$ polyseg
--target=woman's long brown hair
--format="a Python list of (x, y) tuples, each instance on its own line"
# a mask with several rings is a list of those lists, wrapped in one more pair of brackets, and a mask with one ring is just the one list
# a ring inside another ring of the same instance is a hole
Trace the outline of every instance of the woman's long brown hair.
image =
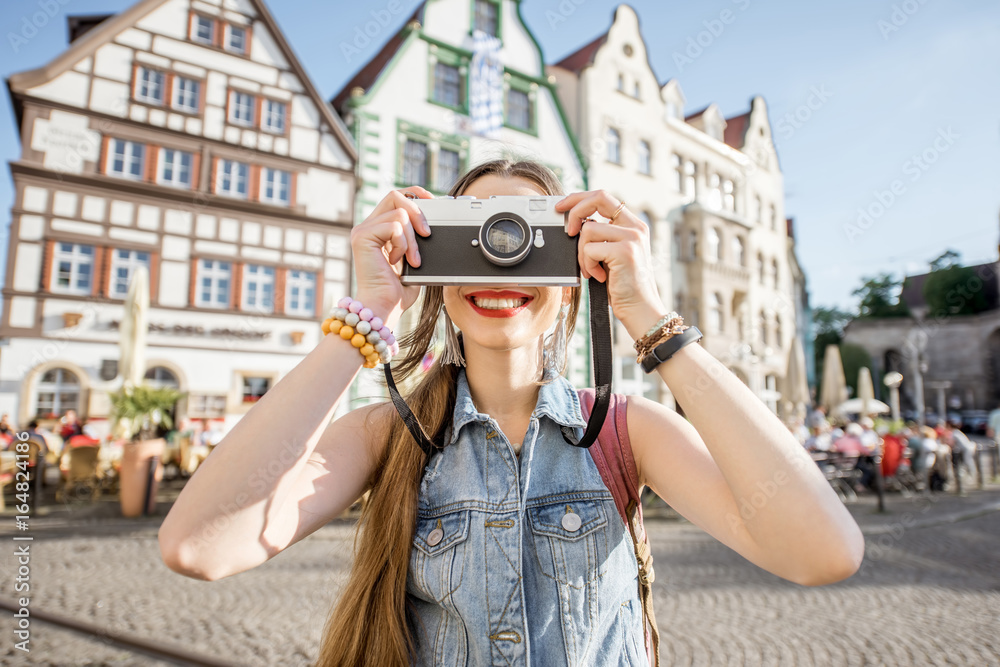
[[(406, 583), (417, 514), (418, 491), (427, 458), (394, 411), (387, 446), (374, 467), (355, 536), (354, 560), (350, 576), (325, 626), (318, 667), (405, 666), (415, 661), (415, 645), (412, 629), (413, 617), (408, 614)], [(405, 399), (428, 435), (435, 439), (447, 428), (455, 405), (458, 367), (435, 362)], [(437, 286), (424, 289), (422, 308), (416, 328), (399, 341), (405, 353), (393, 366), (394, 379), (399, 383), (419, 367), (431, 345), (443, 306), (443, 287)], [(558, 178), (546, 166), (531, 161), (502, 159), (487, 162), (472, 168), (451, 188), (450, 195), (460, 195), (476, 180), (488, 174), (508, 178), (520, 177), (535, 184), (547, 195), (563, 194)], [(567, 320), (567, 343), (571, 337), (579, 309), (580, 287), (574, 288)]]

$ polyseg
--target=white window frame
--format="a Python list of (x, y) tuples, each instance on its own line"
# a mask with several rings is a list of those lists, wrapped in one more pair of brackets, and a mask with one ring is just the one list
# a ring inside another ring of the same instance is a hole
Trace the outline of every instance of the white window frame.
[(730, 179), (724, 179), (722, 183), (722, 205), (724, 210), (731, 212), (735, 212), (736, 208), (735, 187), (734, 181)]
[(713, 292), (709, 298), (708, 318), (707, 325), (710, 332), (716, 334), (720, 334), (724, 332), (725, 321), (724, 314), (724, 301), (720, 292)]
[[(254, 115), (256, 103), (255, 94), (237, 90), (230, 90), (229, 121), (234, 124), (249, 127), (254, 126)], [(245, 119), (240, 113), (240, 109), (244, 106), (240, 102), (244, 97), (248, 103), (246, 106), (247, 117)]]
[[(174, 109), (190, 113), (197, 113), (200, 109), (201, 80), (186, 77), (174, 76), (174, 88), (172, 105)], [(193, 87), (193, 91), (187, 86), (189, 85)]]
[[(247, 41), (248, 33), (246, 27), (233, 25), (228, 23), (225, 25), (224, 40), (224, 49), (231, 52), (246, 55), (249, 50), (249, 45)], [(235, 30), (242, 32), (242, 48), (234, 48), (232, 44), (232, 39)]]
[[(105, 174), (121, 178), (138, 181), (144, 180), (145, 174), (145, 168), (146, 146), (142, 143), (119, 139), (111, 139), (105, 170)], [(122, 171), (115, 171), (115, 163), (119, 154), (121, 153)], [(134, 174), (130, 168), (133, 164), (137, 164), (139, 168), (139, 174)], [(120, 153), (118, 148), (122, 149)]]
[[(228, 309), (230, 302), (230, 292), (232, 288), (232, 263), (227, 261), (206, 259), (198, 259), (196, 278), (195, 299), (197, 307), (219, 309)], [(207, 279), (208, 299), (203, 298), (206, 287), (203, 282)], [(224, 297), (220, 304), (219, 297)]]
[[(276, 272), (273, 266), (252, 264), (245, 264), (243, 271), (243, 284), (241, 298), (242, 309), (258, 313), (272, 313), (274, 309), (275, 279)], [(266, 298), (269, 291), (270, 299)]]
[[(317, 276), (316, 272), (288, 269), (286, 277), (285, 314), (311, 317), (315, 316), (315, 307)], [(307, 293), (310, 288), (313, 295), (304, 294), (303, 290)]]
[(616, 128), (609, 126), (606, 132), (606, 145), (607, 143), (606, 157), (607, 161), (613, 164), (622, 165), (621, 144), (621, 132)]
[(732, 241), (733, 263), (746, 267), (746, 243), (741, 235), (738, 234), (733, 236)]
[(697, 197), (697, 167), (692, 160), (685, 160), (683, 167), (683, 182), (684, 186), (683, 191), (684, 200), (689, 203), (694, 201)]
[(277, 134), (284, 134), (287, 126), (287, 104), (282, 101), (264, 98), (261, 105), (261, 129), (265, 131)]
[[(136, 100), (145, 103), (155, 105), (164, 105), (166, 98), (166, 74), (161, 70), (145, 66), (140, 66), (137, 73), (137, 77), (134, 94)], [(158, 95), (151, 94), (158, 91)]]
[(718, 228), (714, 226), (709, 226), (706, 235), (706, 259), (711, 262), (721, 262), (723, 258), (722, 245), (722, 236)]
[(671, 153), (671, 160), (672, 168), (674, 175), (674, 180), (675, 190), (679, 193), (683, 193), (684, 189), (684, 161), (680, 155), (676, 153)]
[[(136, 268), (143, 265), (148, 271), (150, 267), (151, 255), (149, 251), (113, 248), (111, 254), (108, 291), (110, 298), (126, 298), (128, 290), (128, 285)], [(121, 285), (118, 279), (118, 271), (125, 269), (124, 285)], [(145, 260), (141, 259), (140, 255), (145, 255)], [(126, 253), (125, 258), (120, 255)]]
[[(249, 164), (242, 162), (220, 158), (217, 162), (215, 192), (222, 195), (242, 199), (247, 199), (249, 195)], [(238, 185), (242, 181), (245, 191), (239, 192)], [(225, 187), (228, 182), (229, 188)]]
[[(96, 249), (94, 245), (76, 243), (56, 242), (53, 247), (53, 251), (50, 286), (52, 292), (64, 294), (89, 295), (93, 293), (94, 282), (96, 278), (94, 270), (96, 266)], [(65, 286), (59, 285), (60, 267), (62, 263), (68, 263), (69, 267), (67, 272), (69, 285)], [(85, 287), (78, 286), (83, 275), (87, 275), (87, 283)], [(83, 252), (84, 247), (90, 249), (89, 255)], [(82, 271), (83, 266), (87, 266), (87, 272)], [(62, 246), (69, 246), (68, 250)]]
[(708, 191), (707, 206), (713, 210), (721, 210), (723, 205), (722, 188), (722, 181), (721, 176), (717, 173), (710, 173), (708, 179)]
[(638, 146), (638, 153), (639, 157), (638, 162), (638, 169), (641, 174), (647, 175), (651, 175), (652, 171), (652, 145), (648, 140), (640, 139)]
[[(162, 148), (158, 151), (157, 168), (157, 183), (183, 189), (191, 189), (193, 184), (194, 158), (193, 153), (174, 149)], [(179, 160), (183, 161), (184, 155), (188, 158), (187, 173), (187, 183), (180, 177), (184, 172), (184, 164), (174, 164)], [(168, 165), (168, 156), (170, 165), (170, 179), (165, 175)]]
[[(202, 44), (215, 45), (216, 19), (199, 14), (195, 14), (194, 20), (192, 22), (192, 31), (190, 37), (191, 40)], [(202, 25), (202, 21), (207, 22), (209, 29), (209, 34), (207, 38), (201, 37), (198, 31)]]
[[(267, 167), (263, 167), (260, 171), (259, 198), (261, 202), (282, 206), (290, 206), (291, 200), (292, 174), (288, 171)], [(282, 182), (282, 177), (287, 178), (287, 182)]]
[[(66, 368), (57, 367), (49, 369), (42, 374), (34, 391), (35, 405), (35, 415), (39, 418), (52, 414), (60, 416), (70, 409), (79, 411), (82, 385), (76, 373)], [(39, 399), (41, 393), (52, 394), (52, 399), (49, 411), (44, 413), (40, 412), (41, 403)], [(45, 376), (52, 371), (55, 375), (55, 381), (44, 380)], [(75, 401), (66, 401), (67, 405), (63, 405), (63, 398), (75, 395)], [(69, 381), (70, 377), (74, 381)]]

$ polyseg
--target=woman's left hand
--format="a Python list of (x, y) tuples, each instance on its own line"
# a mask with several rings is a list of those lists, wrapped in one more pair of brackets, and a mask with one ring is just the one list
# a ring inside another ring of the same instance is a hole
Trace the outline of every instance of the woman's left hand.
[[(593, 277), (602, 282), (607, 282), (610, 302), (615, 315), (635, 337), (637, 331), (643, 332), (666, 312), (659, 295), (653, 271), (648, 225), (625, 206), (615, 215), (622, 203), (604, 190), (574, 193), (557, 203), (556, 212), (569, 212), (566, 231), (571, 236), (579, 234), (579, 261), (584, 278)], [(587, 218), (596, 213), (608, 219), (615, 218), (612, 222), (598, 222)]]

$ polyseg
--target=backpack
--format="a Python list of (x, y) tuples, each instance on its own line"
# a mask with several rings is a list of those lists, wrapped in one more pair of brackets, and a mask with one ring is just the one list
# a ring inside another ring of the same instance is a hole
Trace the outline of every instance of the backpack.
[[(650, 664), (659, 667), (659, 633), (652, 605), (652, 585), (654, 574), (652, 554), (644, 527), (637, 473), (627, 429), (627, 396), (612, 393), (608, 414), (595, 444), (588, 448), (606, 486), (612, 494), (620, 516), (629, 530), (638, 567), (639, 593), (643, 609), (645, 646)], [(594, 389), (578, 390), (584, 420), (588, 418), (595, 400)]]

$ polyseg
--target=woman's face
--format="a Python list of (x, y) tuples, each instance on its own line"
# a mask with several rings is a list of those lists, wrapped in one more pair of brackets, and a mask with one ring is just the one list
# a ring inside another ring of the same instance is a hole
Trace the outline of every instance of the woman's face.
[[(569, 300), (570, 288), (529, 286), (501, 287), (476, 285), (478, 286), (444, 287), (443, 293), (445, 307), (450, 317), (463, 334), (466, 345), (475, 344), (489, 349), (506, 350), (524, 346), (535, 342), (554, 322), (562, 305)], [(465, 191), (463, 195), (486, 199), (491, 196), (536, 196), (545, 194), (535, 183), (519, 177), (510, 178), (488, 175), (475, 180)]]

